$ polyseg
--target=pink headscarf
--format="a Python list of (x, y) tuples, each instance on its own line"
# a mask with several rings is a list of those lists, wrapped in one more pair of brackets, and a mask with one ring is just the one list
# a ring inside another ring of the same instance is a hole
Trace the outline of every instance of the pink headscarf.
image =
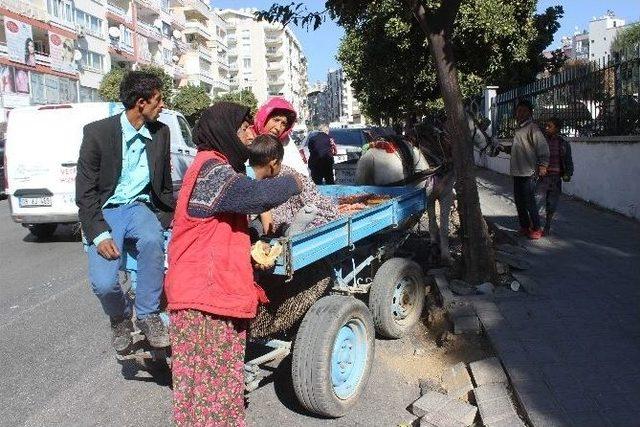
[(267, 133), (265, 126), (271, 114), (276, 110), (284, 110), (285, 115), (290, 119), (287, 127), (284, 132), (280, 135), (279, 139), (285, 142), (290, 134), (297, 117), (297, 115), (291, 103), (281, 97), (274, 97), (270, 99), (263, 105), (259, 108), (255, 116), (253, 128), (256, 135), (259, 135)]

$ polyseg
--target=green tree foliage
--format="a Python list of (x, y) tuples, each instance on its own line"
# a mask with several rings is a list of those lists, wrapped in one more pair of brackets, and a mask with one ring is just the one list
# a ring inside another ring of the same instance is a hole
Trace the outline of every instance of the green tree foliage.
[[(98, 92), (103, 100), (107, 101), (116, 102), (120, 102), (119, 90), (120, 84), (128, 70), (126, 70), (120, 67), (113, 67), (103, 78), (98, 88)], [(141, 66), (139, 70), (149, 72), (161, 78), (163, 86), (162, 91), (165, 104), (168, 108), (172, 108), (173, 88), (174, 83), (172, 77), (165, 72), (163, 68), (156, 66), (151, 65), (147, 66)]]
[(615, 52), (635, 52), (637, 54), (640, 47), (640, 23), (635, 23), (627, 26), (620, 30), (612, 44), (611, 50)]
[(243, 89), (239, 91), (234, 91), (224, 94), (218, 96), (214, 98), (214, 102), (222, 101), (226, 101), (233, 102), (250, 107), (252, 115), (256, 113), (258, 106), (256, 97), (250, 89)]
[(202, 111), (211, 105), (211, 99), (204, 87), (189, 84), (178, 89), (177, 90), (173, 100), (173, 108), (183, 114), (187, 119), (191, 125), (195, 125), (196, 121), (200, 118)]
[[(367, 114), (374, 119), (397, 119), (409, 116), (426, 114), (443, 108), (433, 62), (425, 43), (425, 35), (414, 18), (408, 14), (404, 3), (391, 0), (374, 0), (359, 8), (346, 5), (336, 10), (347, 33), (340, 45), (338, 57), (354, 87), (357, 96)], [(535, 15), (536, 0), (501, 1), (497, 0), (463, 0), (455, 21), (452, 39), (460, 85), (464, 98), (478, 93), (483, 84), (496, 84), (502, 87), (508, 87), (532, 80), (547, 65), (541, 53), (551, 42), (563, 12), (560, 6), (549, 8), (542, 14)]]

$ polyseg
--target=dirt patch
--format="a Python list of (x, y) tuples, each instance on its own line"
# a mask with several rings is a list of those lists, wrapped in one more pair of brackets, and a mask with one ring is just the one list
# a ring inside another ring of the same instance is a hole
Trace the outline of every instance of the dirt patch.
[(408, 335), (397, 341), (384, 341), (378, 345), (380, 360), (417, 387), (419, 379), (430, 379), (440, 383), (442, 374), (445, 369), (461, 361), (467, 363), (482, 359), (494, 355), (493, 350), (484, 336), (475, 334), (455, 335), (451, 333), (452, 327), (443, 308), (437, 306), (432, 295), (428, 295), (428, 308), (422, 319)]

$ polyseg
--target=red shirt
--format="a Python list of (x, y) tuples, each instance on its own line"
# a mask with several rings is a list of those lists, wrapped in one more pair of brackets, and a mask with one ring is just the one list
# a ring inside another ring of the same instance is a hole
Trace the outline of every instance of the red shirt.
[(561, 156), (562, 138), (558, 135), (554, 135), (547, 138), (547, 143), (548, 141), (550, 155), (549, 160), (549, 165), (547, 169), (547, 174), (552, 174), (556, 175), (561, 173)]

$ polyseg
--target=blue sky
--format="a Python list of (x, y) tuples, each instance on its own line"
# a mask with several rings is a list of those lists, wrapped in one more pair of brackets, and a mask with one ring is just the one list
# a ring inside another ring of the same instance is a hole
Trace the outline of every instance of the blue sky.
[(564, 16), (560, 21), (561, 27), (556, 34), (551, 48), (560, 47), (560, 41), (563, 36), (573, 34), (576, 25), (580, 31), (588, 28), (588, 23), (594, 16), (599, 17), (605, 14), (607, 9), (611, 9), (620, 18), (625, 19), (627, 23), (634, 22), (640, 20), (640, 1), (636, 0), (609, 0), (605, 1), (597, 0), (539, 0), (538, 5), (538, 11), (542, 12), (548, 7), (560, 4), (564, 9)]
[[(561, 27), (556, 34), (555, 40), (551, 47), (558, 47), (562, 36), (572, 34), (576, 25), (581, 30), (588, 27), (588, 22), (595, 16), (601, 16), (609, 9), (613, 10), (617, 16), (624, 19), (628, 22), (634, 22), (640, 20), (640, 0), (608, 0), (604, 2), (600, 0), (538, 0), (538, 11), (544, 11), (547, 7), (559, 4), (563, 5), (565, 13), (561, 23)], [(301, 42), (309, 62), (309, 81), (325, 80), (328, 68), (337, 68), (339, 65), (335, 59), (340, 39), (344, 34), (344, 30), (333, 22), (327, 21), (317, 31), (307, 31), (294, 26), (291, 27)], [(277, 0), (211, 0), (212, 7), (223, 8), (234, 8), (255, 7), (261, 9), (267, 9)], [(311, 9), (319, 10), (324, 6), (324, 0), (308, 0), (304, 3)], [(279, 4), (287, 4), (294, 0), (279, 0)]]

